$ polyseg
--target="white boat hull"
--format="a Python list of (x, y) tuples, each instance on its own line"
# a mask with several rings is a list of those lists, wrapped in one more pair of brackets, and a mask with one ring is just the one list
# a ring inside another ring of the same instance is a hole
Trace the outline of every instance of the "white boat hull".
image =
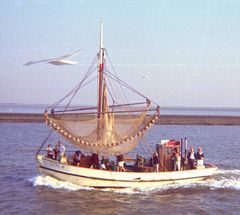
[(65, 181), (82, 186), (94, 187), (103, 188), (125, 188), (130, 187), (134, 188), (153, 187), (157, 187), (170, 184), (191, 183), (205, 179), (212, 175), (216, 171), (217, 167), (211, 167), (200, 169), (178, 171), (166, 172), (122, 172), (110, 171), (94, 169), (79, 167), (74, 166), (60, 163), (57, 161), (47, 158), (42, 155), (38, 155), (37, 158), (38, 167), (41, 174), (48, 175), (60, 180)]

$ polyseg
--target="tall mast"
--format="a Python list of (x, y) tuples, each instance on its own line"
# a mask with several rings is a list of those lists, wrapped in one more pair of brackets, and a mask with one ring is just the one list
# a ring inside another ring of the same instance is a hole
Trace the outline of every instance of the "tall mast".
[(104, 62), (104, 54), (103, 37), (103, 23), (101, 20), (100, 25), (100, 44), (99, 59), (98, 82), (98, 118), (102, 117), (101, 116), (102, 108), (103, 92), (103, 78)]

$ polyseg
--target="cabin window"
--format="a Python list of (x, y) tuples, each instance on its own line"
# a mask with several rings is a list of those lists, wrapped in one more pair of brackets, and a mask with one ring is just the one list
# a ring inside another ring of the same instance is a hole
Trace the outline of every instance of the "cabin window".
[(167, 155), (172, 155), (172, 149), (171, 148), (167, 148)]

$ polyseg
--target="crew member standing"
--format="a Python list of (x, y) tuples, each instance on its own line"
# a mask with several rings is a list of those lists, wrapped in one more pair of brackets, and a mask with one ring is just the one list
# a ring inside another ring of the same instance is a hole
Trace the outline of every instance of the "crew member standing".
[(194, 148), (192, 147), (190, 147), (190, 150), (189, 150), (187, 158), (188, 158), (188, 162), (190, 169), (194, 169), (195, 165), (195, 161), (196, 157), (194, 150)]
[(203, 166), (203, 161), (205, 157), (202, 151), (202, 148), (200, 147), (199, 146), (198, 151), (196, 154), (197, 164), (197, 166)]
[(159, 169), (160, 159), (158, 154), (157, 151), (153, 154), (153, 162), (154, 172), (159, 172)]

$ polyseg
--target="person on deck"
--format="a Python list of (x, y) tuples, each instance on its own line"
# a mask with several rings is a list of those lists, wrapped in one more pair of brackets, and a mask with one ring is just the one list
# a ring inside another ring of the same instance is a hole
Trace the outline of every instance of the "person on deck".
[(187, 156), (188, 160), (188, 162), (190, 169), (194, 169), (195, 165), (196, 158), (196, 154), (195, 154), (193, 146), (192, 148), (191, 146)]
[(100, 169), (105, 170), (107, 170), (107, 168), (109, 164), (109, 159), (103, 156), (102, 157), (100, 167)]
[(107, 169), (104, 163), (101, 163), (100, 165), (100, 169), (103, 170), (107, 170)]
[(78, 167), (80, 166), (81, 155), (81, 151), (76, 151), (74, 155), (73, 161), (75, 162), (73, 164)]
[(197, 166), (204, 166), (203, 163), (204, 157), (205, 159), (203, 152), (202, 153), (202, 148), (200, 147), (199, 146), (198, 151), (196, 154), (197, 164)]
[(59, 154), (59, 148), (58, 144), (56, 144), (54, 150), (52, 151), (54, 151), (53, 155), (53, 159), (58, 160)]
[(159, 169), (160, 159), (158, 154), (157, 151), (153, 154), (153, 162), (154, 172), (159, 172)]
[(65, 150), (66, 150), (64, 145), (59, 141), (58, 142), (59, 155), (59, 159), (60, 163), (65, 154)]
[(126, 171), (124, 165), (124, 156), (123, 155), (119, 155), (118, 157), (117, 155), (117, 170), (120, 171), (125, 172)]
[(48, 146), (46, 150), (47, 150), (47, 155), (49, 158), (53, 158), (53, 149), (51, 145), (49, 143)]
[(99, 159), (98, 154), (92, 153), (92, 167), (95, 169), (99, 169)]
[(111, 171), (117, 171), (117, 167), (114, 161), (111, 161), (109, 166)]
[(174, 148), (173, 153), (173, 157), (172, 158), (174, 162), (173, 165), (174, 163), (173, 171), (180, 171), (181, 169), (181, 157), (179, 152), (177, 148)]

